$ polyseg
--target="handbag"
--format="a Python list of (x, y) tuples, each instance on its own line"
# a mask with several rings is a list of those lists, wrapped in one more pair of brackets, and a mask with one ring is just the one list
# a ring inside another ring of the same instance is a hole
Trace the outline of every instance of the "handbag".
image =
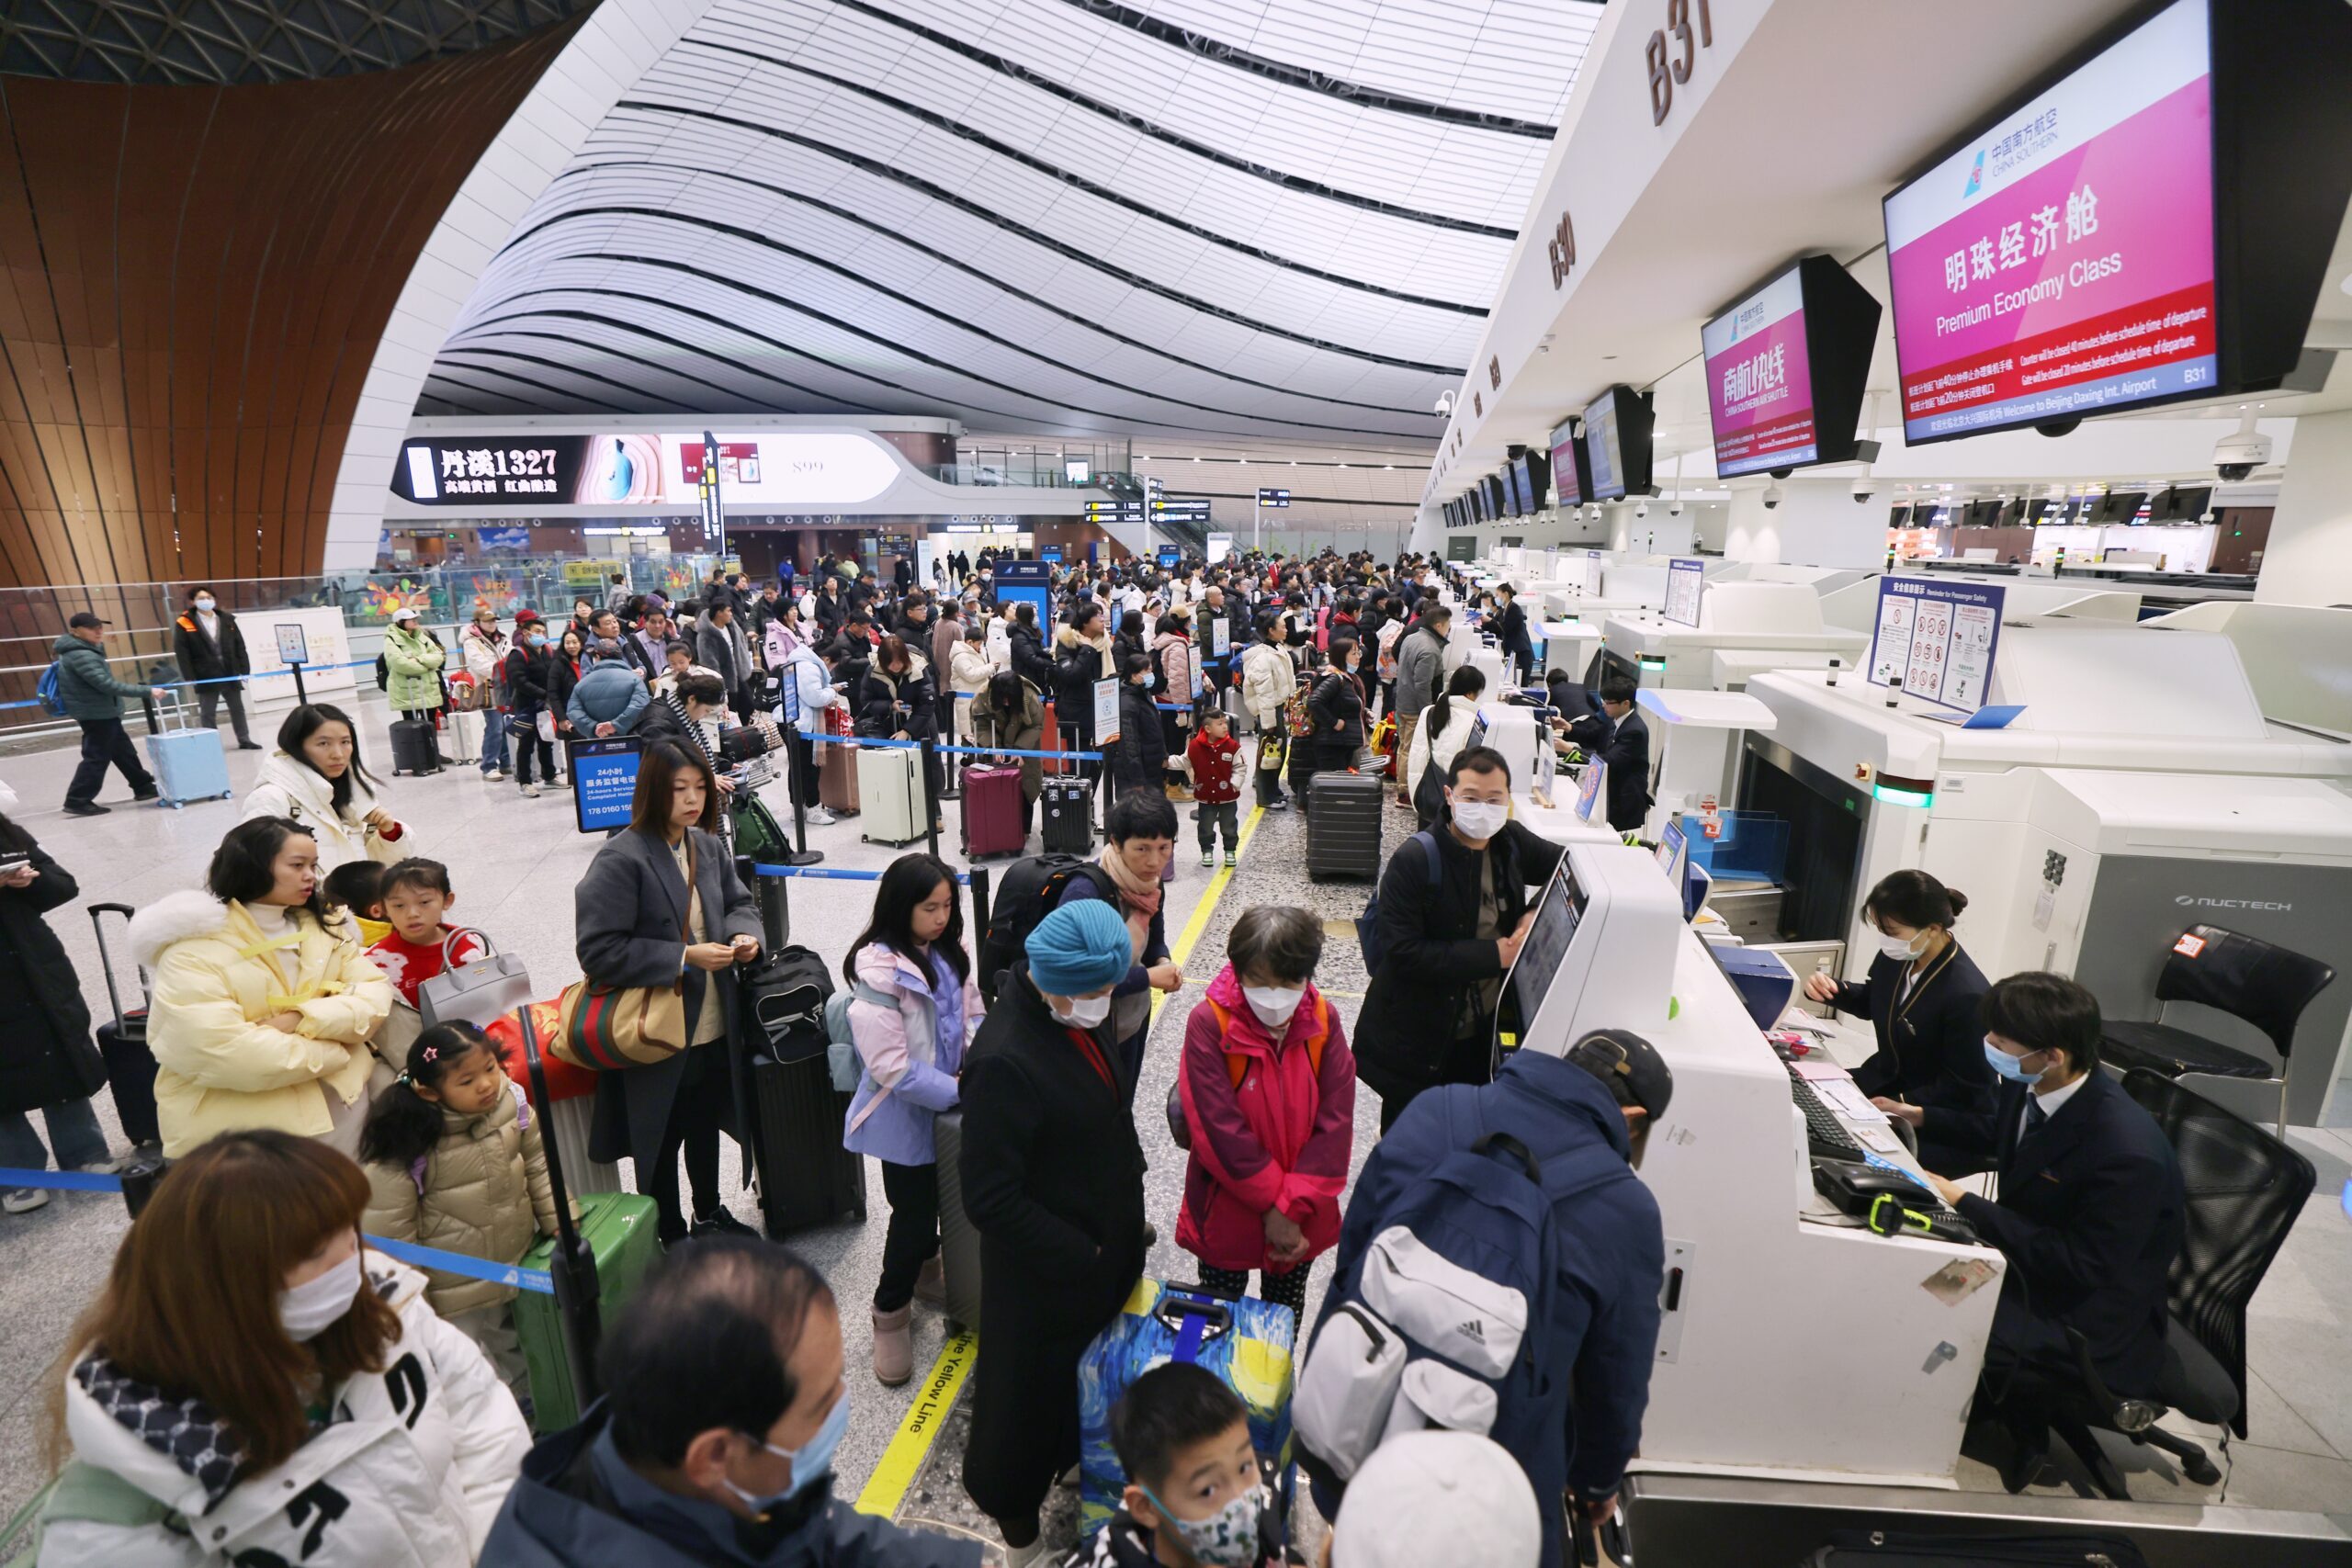
[(460, 966), (452, 964), (451, 953), (463, 931), (453, 931), (443, 943), (443, 970), (418, 986), (417, 1012), (424, 1028), (443, 1022), (461, 1021), (481, 1026), (528, 1003), (533, 998), (526, 966), (519, 955), (498, 953), (483, 932), (472, 931), (486, 949), (481, 956)]
[(557, 722), (551, 710), (541, 709), (536, 719), (536, 733), (540, 741), (552, 745), (557, 739)]
[[(608, 987), (584, 977), (565, 987), (558, 1001), (559, 1030), (550, 1048), (559, 1060), (590, 1070), (613, 1071), (666, 1061), (686, 1047), (690, 1030), (681, 976), (663, 987)], [(696, 857), (690, 852), (687, 857), (687, 914), (682, 920), (681, 945), (691, 945), (691, 917), (696, 892), (695, 871)]]

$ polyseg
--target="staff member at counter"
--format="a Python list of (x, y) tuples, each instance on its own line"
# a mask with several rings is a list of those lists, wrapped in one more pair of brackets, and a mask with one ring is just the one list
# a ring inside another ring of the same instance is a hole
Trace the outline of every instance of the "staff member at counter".
[(1877, 935), (1880, 952), (1861, 983), (1843, 982), (1818, 972), (1804, 982), (1809, 998), (1871, 1020), (1879, 1049), (1855, 1074), (1856, 1084), (1883, 1111), (1917, 1131), (1920, 1164), (1930, 1170), (1965, 1176), (1984, 1169), (1989, 1151), (1962, 1150), (1950, 1134), (1953, 1120), (1983, 1118), (1992, 1108), (1996, 1080), (1982, 1050), (1980, 1008), (1989, 984), (1951, 932), (1968, 899), (1923, 871), (1894, 871), (1871, 888), (1863, 915)]

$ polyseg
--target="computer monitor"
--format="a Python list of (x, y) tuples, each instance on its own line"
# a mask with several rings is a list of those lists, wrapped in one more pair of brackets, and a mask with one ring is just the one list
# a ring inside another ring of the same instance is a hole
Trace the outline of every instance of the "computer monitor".
[(1656, 1029), (1672, 1012), (1676, 955), (1687, 930), (1679, 919), (1679, 903), (1659, 882), (1653, 863), (1643, 851), (1620, 844), (1575, 843), (1567, 846), (1552, 878), (1532, 902), (1528, 933), (1505, 982), (1495, 1042), (1498, 1049), (1532, 1048), (1548, 1055), (1564, 1055), (1574, 1040), (1595, 1028)]
[(1607, 766), (1605, 762), (1597, 760), (1588, 762), (1580, 785), (1575, 812), (1581, 820), (1590, 822), (1599, 801), (1601, 797)]
[(1667, 873), (1670, 878), (1675, 876), (1685, 849), (1685, 836), (1679, 821), (1670, 819), (1665, 826), (1656, 851), (1657, 858), (1661, 870)]
[[(1537, 897), (1533, 918), (1510, 976), (1515, 1018), (1523, 1025), (1535, 1020), (1589, 901), (1566, 856), (1562, 857), (1557, 872)], [(1519, 1043), (1515, 1039), (1503, 1042), (1508, 1045)]]
[(1487, 745), (1488, 724), (1482, 715), (1476, 719), (1464, 743), (1464, 750)]

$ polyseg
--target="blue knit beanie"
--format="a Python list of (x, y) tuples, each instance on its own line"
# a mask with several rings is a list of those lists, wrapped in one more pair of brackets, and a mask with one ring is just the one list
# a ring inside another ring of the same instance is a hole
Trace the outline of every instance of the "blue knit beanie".
[(1089, 898), (1067, 903), (1049, 913), (1028, 935), (1025, 945), (1032, 978), (1041, 991), (1057, 996), (1080, 996), (1114, 984), (1125, 977), (1133, 961), (1129, 929), (1112, 904), (1100, 899)]

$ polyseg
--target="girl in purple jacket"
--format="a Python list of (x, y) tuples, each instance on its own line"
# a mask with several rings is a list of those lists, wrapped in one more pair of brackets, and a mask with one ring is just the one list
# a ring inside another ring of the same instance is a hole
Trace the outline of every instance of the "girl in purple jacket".
[(844, 1123), (843, 1147), (880, 1160), (890, 1213), (880, 1278), (872, 1303), (875, 1374), (887, 1385), (905, 1383), (912, 1372), (911, 1303), (919, 1297), (934, 1307), (944, 1303), (933, 1126), (935, 1116), (956, 1108), (966, 1049), (985, 1011), (964, 943), (964, 924), (955, 874), (929, 853), (910, 853), (891, 863), (879, 882), (870, 923), (852, 945), (842, 968), (853, 992), (848, 1012), (862, 1076)]

